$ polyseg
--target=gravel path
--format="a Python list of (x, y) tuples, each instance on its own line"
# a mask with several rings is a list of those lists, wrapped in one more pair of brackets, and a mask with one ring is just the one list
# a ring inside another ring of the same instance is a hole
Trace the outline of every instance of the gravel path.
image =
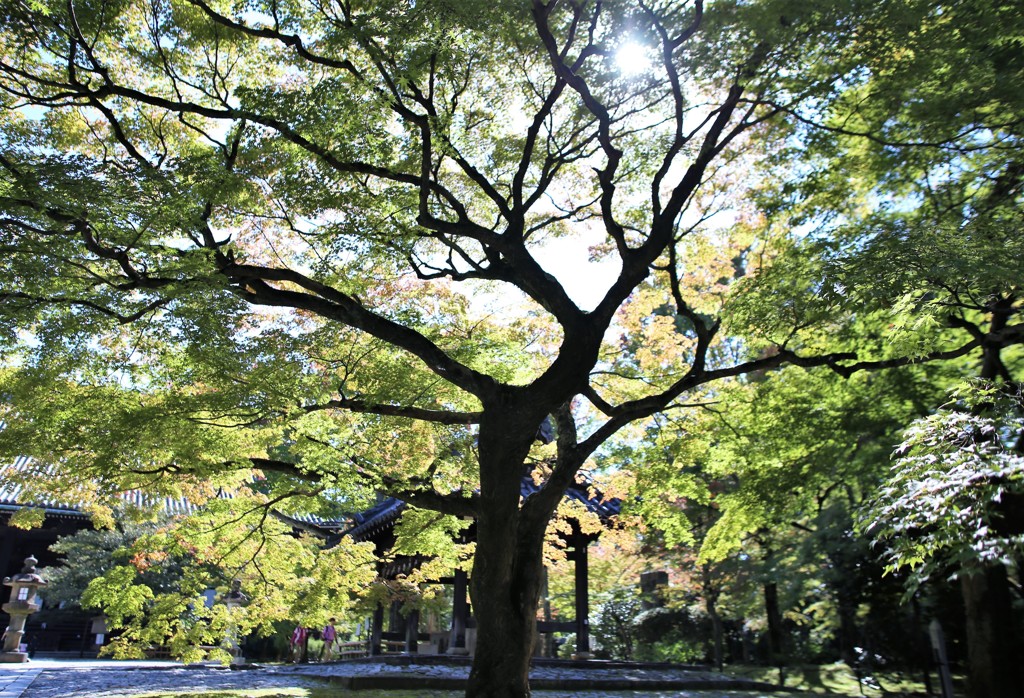
[(251, 671), (233, 671), (211, 667), (185, 668), (105, 668), (86, 667), (82, 668), (66, 667), (44, 670), (22, 694), (22, 698), (107, 698), (132, 696), (163, 691), (168, 692), (186, 690), (198, 692), (220, 690), (236, 690), (295, 687), (323, 687), (323, 682), (314, 678), (277, 674), (259, 670)]
[[(22, 694), (20, 698), (124, 698), (162, 692), (250, 691), (255, 689), (292, 688), (320, 689), (320, 694), (373, 698), (380, 696), (434, 696), (446, 698), (459, 693), (440, 690), (439, 680), (465, 679), (469, 667), (425, 664), (399, 665), (365, 662), (328, 664), (269, 666), (248, 670), (234, 670), (203, 665), (185, 667), (167, 662), (45, 661), (34, 663), (33, 669), (43, 669)], [(585, 669), (558, 667), (537, 667), (530, 674), (538, 689), (549, 688), (562, 690), (536, 690), (535, 695), (539, 698), (755, 698), (788, 695), (756, 690), (734, 691), (720, 684), (722, 676), (713, 673), (666, 668), (615, 667), (603, 668), (592, 665)], [(421, 691), (374, 690), (350, 692), (345, 688), (362, 677), (389, 680), (400, 677), (406, 685), (422, 685)], [(616, 680), (616, 689), (624, 688), (623, 681), (629, 682), (632, 690), (594, 690), (590, 682)], [(685, 680), (693, 683), (671, 690), (656, 682)], [(576, 685), (560, 687), (550, 682), (576, 680)]]

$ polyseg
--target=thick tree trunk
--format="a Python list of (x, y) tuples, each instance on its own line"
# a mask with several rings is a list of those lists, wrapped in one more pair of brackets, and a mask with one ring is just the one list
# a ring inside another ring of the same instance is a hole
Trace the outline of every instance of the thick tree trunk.
[(837, 611), (839, 619), (839, 632), (838, 636), (840, 657), (848, 666), (856, 668), (859, 664), (856, 648), (859, 633), (856, 620), (857, 605), (850, 599), (848, 595), (841, 592), (837, 594)]
[(706, 605), (707, 611), (712, 623), (713, 655), (713, 661), (715, 668), (719, 671), (723, 670), (724, 662), (724, 636), (723, 625), (721, 617), (717, 610), (716, 602), (708, 598)]
[(970, 695), (974, 698), (1019, 698), (1024, 695), (1024, 678), (1022, 674), (1020, 649), (1014, 622), (1009, 585), (1005, 568), (999, 565), (961, 577), (961, 587), (966, 613), (966, 627), (970, 672)]
[(542, 556), (542, 536), (525, 535), (514, 526), (505, 525), (482, 513), (478, 523), (477, 545), (501, 552), (476, 557), (471, 578), (471, 593), (477, 624), (477, 640), (474, 660), (467, 688), (467, 698), (524, 698), (530, 695), (528, 675), (536, 634), (536, 617), (541, 588)]
[(479, 445), (481, 472), (480, 504), (477, 519), (477, 550), (470, 580), (470, 592), (477, 623), (477, 642), (466, 694), (467, 698), (525, 698), (529, 696), (529, 669), (536, 633), (536, 618), (542, 583), (543, 540), (550, 512), (535, 511), (530, 517), (519, 508), (524, 461), (542, 415), (536, 418), (511, 410), (501, 415), (487, 415), (481, 423)]

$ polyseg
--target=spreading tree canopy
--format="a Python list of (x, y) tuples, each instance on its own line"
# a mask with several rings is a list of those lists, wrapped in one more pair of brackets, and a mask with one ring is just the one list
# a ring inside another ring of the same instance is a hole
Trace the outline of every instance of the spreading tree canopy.
[[(704, 400), (718, 382), (794, 364), (841, 373), (969, 353), (988, 342), (985, 327), (965, 325), (892, 350), (881, 335), (858, 337), (855, 307), (879, 265), (850, 265), (841, 285), (826, 283), (845, 258), (820, 251), (819, 238), (763, 225), (766, 208), (740, 204), (773, 148), (796, 176), (814, 169), (799, 163), (817, 131), (890, 145), (890, 120), (905, 120), (871, 90), (875, 76), (890, 76), (893, 56), (932, 54), (910, 41), (915, 26), (942, 24), (950, 14), (937, 4), (859, 2), (568, 2), (216, 0), (4, 0), (0, 6), (0, 286), (4, 453), (28, 452), (57, 473), (40, 485), (90, 503), (101, 514), (108, 496), (130, 486), (203, 498), (245, 487), (270, 507), (315, 509), (323, 501), (356, 501), (374, 489), (478, 525), (471, 588), (479, 635), (470, 695), (524, 696), (535, 621), (544, 531), (567, 486), (604, 445), (655, 414)], [(611, 273), (585, 302), (569, 291), (559, 240), (572, 240)], [(520, 502), (520, 480), (529, 462), (544, 481), (537, 493)], [(625, 45), (644, 47), (646, 63), (627, 71), (616, 60)], [(942, 134), (953, 153), (974, 146), (973, 129)], [(920, 279), (895, 276), (882, 294), (897, 299)], [(536, 445), (539, 426), (550, 417), (556, 426), (554, 445)], [(1013, 344), (1021, 335), (1000, 327), (999, 340)], [(851, 242), (842, 252), (883, 248)], [(836, 194), (830, 181), (812, 191)], [(804, 223), (822, 218), (810, 205)], [(990, 122), (989, 134), (1014, 127)]]
[(941, 411), (915, 421), (906, 432), (890, 477), (865, 518), (865, 527), (885, 546), (884, 558), (892, 569), (910, 568), (915, 585), (943, 573), (969, 571), (994, 565), (1015, 566), (1024, 536), (1020, 510), (1022, 470), (1024, 463), (1017, 443), (1024, 431), (1019, 393), (1011, 395), (983, 383), (965, 386), (956, 396), (961, 399), (944, 407)]

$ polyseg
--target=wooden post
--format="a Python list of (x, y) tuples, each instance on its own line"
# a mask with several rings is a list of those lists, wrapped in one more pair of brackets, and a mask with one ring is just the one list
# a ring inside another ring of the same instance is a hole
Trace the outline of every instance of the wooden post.
[(468, 613), (467, 594), (467, 573), (462, 570), (455, 570), (453, 590), (454, 592), (451, 634), (447, 654), (464, 656), (469, 654), (466, 645), (466, 626)]
[(574, 561), (575, 581), (574, 595), (575, 599), (576, 629), (576, 651), (572, 658), (582, 660), (593, 658), (590, 650), (588, 613), (589, 609), (588, 548), (589, 542), (585, 536), (578, 534), (576, 538)]
[[(0, 578), (7, 576), (10, 567), (14, 549), (14, 535), (10, 528), (4, 524), (0, 524), (0, 527), (5, 528), (4, 535), (0, 539)], [(19, 568), (15, 567), (14, 572)]]
[(406, 616), (404, 654), (410, 655), (413, 654), (418, 654), (419, 626), (420, 613), (418, 609), (411, 609)]
[(384, 610), (383, 605), (378, 604), (373, 613), (371, 624), (371, 630), (369, 640), (369, 656), (380, 656), (382, 649), (382, 639)]
[[(552, 622), (548, 569), (546, 565), (542, 568), (542, 594), (541, 598), (543, 614), (543, 620), (547, 623)], [(540, 656), (556, 658), (554, 642), (554, 637), (552, 632), (545, 632), (543, 642), (541, 648)]]

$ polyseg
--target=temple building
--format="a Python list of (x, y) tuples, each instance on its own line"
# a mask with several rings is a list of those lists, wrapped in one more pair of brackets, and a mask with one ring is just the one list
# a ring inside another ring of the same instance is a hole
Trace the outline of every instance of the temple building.
[[(28, 457), (0, 466), (0, 577), (16, 575), (26, 558), (34, 554), (42, 568), (61, 564), (59, 556), (48, 549), (60, 538), (91, 527), (90, 516), (73, 505), (54, 501), (26, 501), (25, 493), (9, 477), (32, 466)], [(475, 624), (467, 594), (467, 573), (455, 569), (450, 576), (435, 581), (450, 586), (452, 603), (450, 627), (444, 628), (422, 624), (418, 610), (404, 609), (397, 602), (388, 607), (378, 606), (369, 622), (365, 653), (372, 656), (389, 651), (454, 655), (471, 654), (475, 645)], [(279, 516), (297, 531), (312, 532), (330, 542), (344, 536), (373, 543), (379, 556), (378, 575), (383, 580), (393, 580), (407, 574), (425, 561), (423, 557), (388, 554), (395, 541), (395, 527), (407, 504), (397, 499), (383, 496), (372, 508), (336, 521), (310, 517)], [(42, 614), (28, 622), (26, 637), (32, 638), (33, 648), (41, 653), (80, 656), (93, 656), (104, 640), (102, 623), (84, 611)], [(570, 521), (570, 532), (560, 534), (575, 571), (575, 618), (570, 621), (539, 620), (538, 634), (549, 639), (553, 633), (574, 633), (576, 640), (574, 657), (590, 657), (588, 578), (588, 546), (599, 534), (583, 532), (576, 521)], [(618, 514), (621, 502), (604, 498), (587, 483), (579, 482), (569, 488), (565, 498), (579, 503), (608, 526)], [(126, 504), (159, 506), (171, 516), (188, 514), (196, 508), (186, 500), (167, 498), (155, 503), (142, 492), (124, 493)], [(29, 507), (44, 510), (43, 526), (27, 530), (9, 525), (12, 514)], [(528, 474), (522, 479), (521, 492), (524, 500), (540, 488)], [(476, 531), (472, 524), (464, 530), (462, 543), (472, 541)], [(538, 651), (552, 651), (552, 642), (538, 642)]]
[[(405, 611), (397, 601), (388, 608), (378, 606), (371, 620), (369, 635), (369, 655), (377, 655), (395, 647), (408, 654), (416, 654), (424, 650), (430, 653), (457, 655), (472, 654), (475, 643), (475, 624), (467, 597), (468, 577), (464, 571), (455, 569), (450, 576), (435, 581), (452, 587), (451, 627), (447, 633), (421, 632), (420, 615), (415, 609)], [(414, 556), (391, 556), (387, 554), (395, 542), (395, 525), (407, 505), (399, 499), (388, 497), (354, 517), (354, 525), (342, 534), (360, 542), (367, 541), (374, 543), (379, 559), (378, 575), (385, 580), (394, 579), (410, 572), (424, 560)], [(597, 539), (598, 533), (583, 533), (577, 522), (571, 520), (571, 533), (560, 534), (566, 547), (568, 557), (574, 564), (574, 602), (575, 618), (570, 621), (539, 620), (537, 630), (541, 637), (555, 633), (575, 633), (576, 644), (573, 656), (583, 659), (590, 657), (588, 566), (588, 546)], [(586, 482), (577, 482), (567, 490), (565, 497), (582, 505), (608, 526), (620, 512), (621, 502), (617, 499), (605, 499)], [(521, 496), (526, 499), (540, 488), (530, 475), (525, 475), (521, 485)], [(554, 642), (537, 642), (537, 652), (552, 651)], [(465, 530), (463, 542), (473, 541), (476, 528), (472, 525)]]

